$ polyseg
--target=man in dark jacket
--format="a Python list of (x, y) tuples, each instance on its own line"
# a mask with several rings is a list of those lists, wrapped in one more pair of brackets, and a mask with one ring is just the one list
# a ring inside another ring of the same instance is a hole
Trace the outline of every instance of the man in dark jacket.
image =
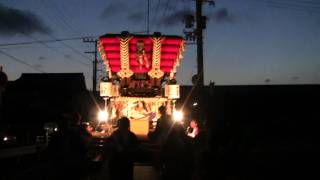
[(171, 117), (167, 114), (165, 106), (160, 106), (159, 109), (158, 109), (161, 116), (160, 117), (157, 121), (157, 124), (154, 132), (150, 132), (148, 135), (150, 139), (151, 140), (161, 144), (164, 142), (168, 135), (168, 133), (172, 125)]
[(138, 141), (136, 135), (129, 130), (130, 124), (130, 120), (126, 117), (124, 117), (118, 120), (118, 129), (112, 134), (107, 143), (108, 143), (112, 144), (113, 148), (112, 147), (113, 151), (112, 156), (110, 160), (110, 175), (111, 179), (133, 179), (133, 164), (135, 159), (137, 147), (138, 147)]

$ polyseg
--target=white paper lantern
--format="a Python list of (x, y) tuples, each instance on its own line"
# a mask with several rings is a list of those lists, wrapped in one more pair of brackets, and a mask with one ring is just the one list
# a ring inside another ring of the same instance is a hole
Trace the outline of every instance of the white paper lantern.
[(105, 97), (112, 97), (112, 82), (100, 82), (100, 96)]
[(112, 84), (112, 82), (100, 82), (100, 96), (103, 97), (118, 97), (119, 95), (119, 85)]
[(173, 85), (166, 85), (165, 88), (165, 96), (169, 98), (170, 99), (176, 99), (180, 98), (180, 86), (175, 84)]

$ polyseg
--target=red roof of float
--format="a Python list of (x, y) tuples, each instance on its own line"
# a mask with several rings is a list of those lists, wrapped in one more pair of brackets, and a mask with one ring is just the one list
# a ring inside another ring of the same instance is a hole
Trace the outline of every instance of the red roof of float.
[[(120, 43), (122, 35), (120, 34), (107, 34), (100, 37), (99, 40), (99, 49), (102, 57), (107, 67), (107, 70), (111, 70), (112, 73), (118, 73), (121, 69), (121, 60), (125, 59), (126, 55), (129, 59), (129, 67), (133, 73), (147, 73), (152, 69), (153, 61), (154, 54), (157, 54), (153, 51), (160, 51), (160, 70), (165, 73), (169, 73), (175, 71), (175, 67), (178, 66), (184, 50), (184, 41), (182, 37), (176, 36), (164, 36), (160, 35), (161, 41), (161, 48), (154, 48), (155, 43), (154, 36), (150, 35), (136, 35), (132, 34), (128, 35), (128, 52), (125, 56), (121, 55), (121, 47)], [(143, 55), (143, 64), (141, 59), (139, 63), (139, 56), (138, 47), (142, 42), (144, 50)]]

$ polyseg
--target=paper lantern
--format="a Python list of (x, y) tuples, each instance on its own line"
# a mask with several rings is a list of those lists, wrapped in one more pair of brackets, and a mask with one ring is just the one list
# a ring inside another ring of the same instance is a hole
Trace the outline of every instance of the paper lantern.
[(112, 82), (100, 82), (100, 96), (103, 97), (118, 97), (119, 95), (119, 85), (112, 84)]
[(100, 96), (105, 97), (112, 97), (112, 82), (100, 82)]
[(169, 98), (170, 99), (176, 99), (180, 98), (180, 86), (175, 84), (173, 85), (166, 85), (165, 88), (165, 96)]

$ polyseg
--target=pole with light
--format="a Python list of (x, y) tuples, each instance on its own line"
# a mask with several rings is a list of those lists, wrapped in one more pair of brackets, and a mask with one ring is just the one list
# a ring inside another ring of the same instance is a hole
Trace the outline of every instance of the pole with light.
[(168, 98), (170, 103), (171, 103), (171, 110), (174, 122), (182, 122), (183, 118), (183, 114), (182, 111), (177, 110), (175, 106), (176, 100), (180, 98), (180, 87), (176, 82), (175, 80), (171, 80), (170, 82), (169, 80), (169, 84), (165, 85), (165, 97), (167, 97)]
[(108, 79), (103, 79), (100, 83), (100, 95), (104, 100), (104, 110), (100, 110), (98, 114), (98, 119), (100, 122), (104, 122), (108, 121), (109, 117), (108, 108), (108, 100), (116, 97), (119, 96), (119, 86), (113, 83), (107, 78)]

